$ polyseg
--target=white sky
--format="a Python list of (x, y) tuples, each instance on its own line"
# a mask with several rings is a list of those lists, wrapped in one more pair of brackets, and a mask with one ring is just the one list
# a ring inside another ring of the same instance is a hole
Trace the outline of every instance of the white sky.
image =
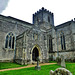
[(67, 21), (71, 20), (71, 19), (75, 18), (75, 0), (9, 0), (8, 6), (6, 8), (1, 14), (6, 16), (10, 16), (26, 21), (32, 23), (32, 14), (36, 13), (35, 12), (43, 7), (50, 11), (54, 13), (54, 19), (55, 25), (58, 25)]

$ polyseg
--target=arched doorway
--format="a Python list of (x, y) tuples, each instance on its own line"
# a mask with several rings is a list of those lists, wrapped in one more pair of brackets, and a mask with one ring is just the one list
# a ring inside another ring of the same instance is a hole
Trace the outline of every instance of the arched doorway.
[(36, 59), (39, 55), (38, 49), (35, 47), (32, 52), (32, 60), (34, 61), (38, 61)]

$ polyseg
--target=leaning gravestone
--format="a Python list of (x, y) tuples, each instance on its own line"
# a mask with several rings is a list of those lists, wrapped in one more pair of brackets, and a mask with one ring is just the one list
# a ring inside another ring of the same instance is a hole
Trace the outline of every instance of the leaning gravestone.
[(72, 73), (68, 70), (64, 68), (58, 68), (54, 71), (51, 70), (50, 73), (50, 75), (72, 75)]
[(64, 56), (62, 54), (61, 57), (61, 67), (65, 68), (66, 67), (65, 62)]
[(37, 66), (35, 66), (35, 70), (40, 70), (41, 68), (39, 65), (39, 57), (37, 57), (36, 61), (37, 59)]

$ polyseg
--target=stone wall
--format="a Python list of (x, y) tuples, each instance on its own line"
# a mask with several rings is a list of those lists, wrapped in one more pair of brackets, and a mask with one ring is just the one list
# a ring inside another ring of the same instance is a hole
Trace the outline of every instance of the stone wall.
[(58, 51), (61, 51), (62, 50), (61, 45), (61, 33), (63, 33), (65, 37), (65, 40), (66, 50), (72, 50), (70, 49), (74, 47), (71, 45), (71, 36), (72, 38), (71, 33), (70, 26), (65, 26), (65, 27), (57, 29), (57, 35), (58, 41), (57, 39), (58, 43)]
[(8, 34), (8, 33), (12, 32), (14, 35), (15, 38), (15, 34), (16, 32), (16, 36), (22, 33), (26, 30), (30, 28), (31, 28), (32, 25), (28, 23), (14, 18), (10, 17), (8, 17), (0, 15), (0, 60), (4, 61), (4, 60), (8, 61), (6, 60), (13, 60), (14, 58), (14, 49), (5, 48), (5, 45), (6, 37)]
[[(32, 53), (34, 48), (36, 47), (38, 49), (38, 52), (39, 52), (39, 58), (40, 58), (40, 62), (48, 62), (48, 58), (50, 58), (48, 57), (48, 49), (47, 49), (47, 39), (44, 40), (44, 33), (40, 31), (40, 32), (34, 31), (34, 29), (31, 29), (31, 30), (30, 29), (26, 31), (24, 33), (18, 36), (17, 36), (17, 47), (16, 47), (17, 49), (16, 49), (16, 52), (17, 52), (17, 50), (20, 52), (20, 54), (18, 54), (18, 56), (22, 53), (23, 53), (22, 55), (24, 55), (24, 56), (22, 56), (22, 59), (25, 59), (27, 61), (30, 60), (31, 64), (34, 61), (32, 60)], [(21, 46), (22, 47), (21, 50), (19, 50)], [(21, 57), (18, 58), (21, 60)], [(37, 30), (36, 28), (35, 30)], [(23, 44), (25, 44), (23, 45)], [(23, 51), (23, 50), (25, 50)], [(25, 52), (24, 52), (25, 51)], [(16, 54), (17, 55), (17, 54)], [(18, 61), (18, 60), (17, 61)]]
[[(57, 26), (54, 26), (54, 22), (53, 13), (50, 12), (43, 8), (42, 9), (38, 11), (38, 12), (34, 14), (33, 19), (34, 22), (33, 22), (35, 25), (29, 23), (12, 17), (8, 16), (9, 17), (0, 15), (0, 61), (8, 60), (12, 60), (11, 61), (15, 58), (15, 44), (16, 46), (16, 56), (17, 62), (21, 63), (24, 62), (24, 61), (21, 62), (22, 58), (26, 60), (31, 60), (32, 63), (32, 52), (35, 46), (36, 47), (37, 47), (40, 55), (40, 59), (41, 63), (43, 61), (47, 61), (50, 57), (51, 59), (51, 56), (54, 61), (58, 55), (64, 55), (65, 59), (69, 58), (70, 59), (74, 58), (75, 54), (75, 21), (69, 21), (64, 23)], [(6, 36), (11, 32), (12, 32), (15, 38), (16, 36), (17, 38), (17, 42), (14, 38), (14, 49), (9, 48), (5, 48)], [(52, 50), (51, 49), (49, 54), (49, 40), (50, 37), (48, 36), (51, 36), (52, 40), (52, 45), (53, 49)], [(65, 35), (64, 36), (63, 42), (66, 42), (62, 45), (66, 48), (64, 48), (62, 50), (61, 39), (61, 35)], [(19, 61), (18, 62), (18, 57), (21, 60)], [(38, 22), (38, 23), (35, 22), (39, 21)], [(65, 43), (65, 47), (64, 45)], [(65, 38), (65, 41), (64, 40)]]
[[(55, 52), (50, 54), (51, 56), (52, 54), (55, 60), (56, 56), (58, 56), (58, 53), (56, 52), (58, 51), (60, 56), (63, 55), (64, 55), (64, 56), (66, 60), (74, 58), (75, 51), (74, 44), (75, 43), (74, 40), (74, 24), (75, 26), (74, 22), (70, 21), (68, 22), (56, 27), (57, 28), (57, 32), (56, 36), (57, 34), (57, 39), (55, 40), (59, 43), (57, 43), (57, 51), (54, 51)], [(65, 45), (66, 49), (62, 49), (61, 44), (61, 33), (63, 33), (65, 37)]]

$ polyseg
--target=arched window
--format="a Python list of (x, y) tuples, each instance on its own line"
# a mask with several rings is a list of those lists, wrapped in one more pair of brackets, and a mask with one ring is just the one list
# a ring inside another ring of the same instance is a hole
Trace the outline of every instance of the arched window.
[(48, 15), (48, 22), (50, 22), (50, 17)]
[(6, 37), (5, 48), (6, 48), (14, 49), (14, 39), (15, 41), (13, 33), (11, 31)]
[(37, 16), (37, 22), (39, 22), (39, 18)]
[(14, 47), (14, 40), (15, 40), (13, 36), (12, 43), (12, 50)]
[(5, 48), (9, 47), (8, 46), (8, 34), (6, 37)]
[(66, 50), (65, 39), (64, 33), (61, 33), (61, 38), (60, 36), (61, 40), (61, 46), (62, 50)]

